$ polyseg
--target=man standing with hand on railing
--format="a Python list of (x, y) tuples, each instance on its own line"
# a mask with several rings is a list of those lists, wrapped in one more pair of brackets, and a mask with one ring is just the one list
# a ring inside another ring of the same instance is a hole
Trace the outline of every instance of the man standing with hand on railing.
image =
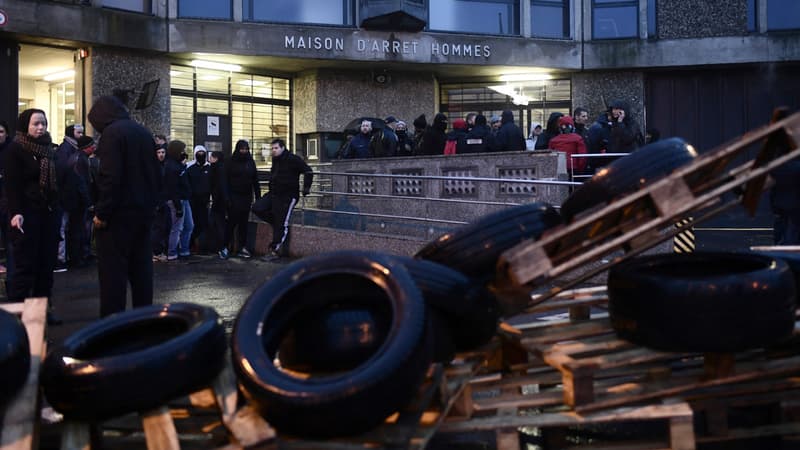
[(304, 178), (302, 193), (306, 197), (310, 192), (311, 185), (313, 180), (313, 171), (302, 158), (287, 151), (283, 139), (274, 139), (271, 144), (272, 165), (268, 193), (254, 203), (252, 210), (254, 214), (266, 222), (271, 224), (273, 232), (269, 252), (264, 256), (263, 261), (275, 262), (288, 255), (289, 229), (292, 211), (296, 204), (299, 197), (299, 177), (302, 173)]

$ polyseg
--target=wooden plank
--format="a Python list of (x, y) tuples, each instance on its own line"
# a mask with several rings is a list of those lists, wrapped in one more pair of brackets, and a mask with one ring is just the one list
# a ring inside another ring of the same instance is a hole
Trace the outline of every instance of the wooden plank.
[(628, 421), (645, 421), (678, 418), (684, 418), (690, 421), (694, 414), (687, 403), (680, 402), (673, 404), (617, 408), (590, 414), (581, 414), (573, 411), (561, 412), (548, 412), (532, 415), (476, 417), (468, 421), (446, 422), (440, 428), (440, 432), (465, 432), (482, 431), (498, 429), (514, 429), (525, 426), (536, 427), (561, 427), (588, 424), (598, 424)]
[(670, 447), (674, 450), (695, 450), (696, 446), (692, 417), (682, 416), (671, 418), (669, 426), (670, 440)]
[(146, 412), (142, 415), (142, 420), (147, 450), (180, 450), (180, 447), (177, 434), (173, 420), (168, 408), (163, 406), (154, 410)]
[(226, 365), (212, 384), (212, 388), (220, 414), (221, 420), (238, 444), (246, 447), (275, 440), (276, 432), (255, 410), (252, 406), (248, 405), (238, 408), (238, 392), (235, 378), (229, 358), (226, 358)]
[(695, 199), (695, 195), (688, 186), (683, 178), (677, 177), (670, 177), (670, 183), (660, 183), (655, 185), (650, 191), (650, 195), (658, 212), (662, 216), (671, 216), (673, 211), (680, 208), (683, 205), (690, 203)]
[[(41, 364), (46, 352), (46, 341), (44, 340), (46, 324), (47, 298), (40, 297), (25, 299), (21, 313), (21, 320), (26, 330), (29, 340), (31, 357), (29, 373), (25, 384), (15, 398), (6, 408), (2, 426), (0, 430), (0, 450), (31, 450), (37, 443), (35, 437), (38, 426), (39, 404), (39, 373)], [(11, 309), (18, 310), (16, 306)]]

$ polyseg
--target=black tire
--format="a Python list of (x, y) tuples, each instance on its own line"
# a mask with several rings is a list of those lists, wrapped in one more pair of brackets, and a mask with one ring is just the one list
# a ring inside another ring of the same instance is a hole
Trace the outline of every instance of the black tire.
[(76, 420), (100, 421), (127, 413), (146, 411), (160, 406), (177, 397), (188, 394), (210, 384), (224, 366), (226, 349), (225, 333), (219, 317), (213, 309), (195, 304), (176, 303), (139, 308), (107, 317), (80, 330), (66, 339), (62, 345), (49, 352), (43, 366), (42, 381), (48, 402), (67, 417)]
[(25, 383), (30, 369), (30, 348), (27, 333), (21, 321), (14, 315), (0, 309), (0, 409), (12, 399)]
[(513, 207), (484, 216), (476, 221), (445, 234), (426, 245), (415, 254), (416, 258), (437, 262), (457, 270), (474, 279), (485, 281), (494, 278), (498, 258), (505, 251), (525, 240), (531, 239), (538, 240), (545, 231), (562, 223), (559, 213), (550, 205), (543, 203), (534, 203)]
[[(795, 285), (798, 291), (798, 296), (800, 296), (800, 253), (785, 252), (779, 251), (759, 251), (755, 253), (782, 260), (788, 264), (788, 266), (793, 275), (795, 281)], [(800, 299), (797, 299), (799, 304), (800, 303)]]
[(772, 345), (792, 335), (795, 319), (795, 300), (796, 294), (793, 276), (785, 262), (757, 254), (715, 253), (694, 253), (690, 254), (663, 254), (641, 257), (611, 268), (608, 279), (609, 311), (612, 325), (619, 337), (635, 343), (661, 350), (697, 352), (731, 352)]
[(650, 184), (693, 160), (696, 156), (696, 150), (681, 138), (673, 137), (647, 145), (624, 157), (618, 159), (606, 166), (572, 193), (562, 204), (560, 211), (565, 222), (570, 222), (574, 217), (599, 205), (605, 204), (623, 195), (634, 192), (643, 186)]
[[(310, 436), (328, 436), (352, 434), (368, 430), (405, 405), (413, 396), (424, 377), (432, 358), (430, 349), (426, 306), (419, 291), (404, 266), (389, 256), (359, 251), (341, 251), (302, 259), (288, 266), (256, 290), (241, 309), (236, 321), (232, 338), (233, 364), (243, 388), (264, 417), (282, 433)], [(346, 371), (320, 377), (296, 376), (275, 366), (273, 360), (287, 332), (307, 314), (325, 308), (330, 305), (371, 310), (375, 317), (390, 317), (386, 338), (375, 354), (359, 365)]]
[(457, 351), (471, 350), (488, 342), (496, 333), (500, 316), (495, 297), (489, 292), (483, 284), (474, 282), (462, 273), (443, 265), (429, 261), (403, 257), (394, 257), (404, 264), (422, 293), (427, 304), (441, 315), (446, 322), (447, 328)]

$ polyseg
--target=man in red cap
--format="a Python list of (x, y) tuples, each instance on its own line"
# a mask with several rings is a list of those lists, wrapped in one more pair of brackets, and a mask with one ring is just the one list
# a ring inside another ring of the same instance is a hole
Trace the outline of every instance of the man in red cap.
[(567, 168), (570, 174), (582, 174), (586, 168), (586, 158), (572, 158), (572, 154), (583, 154), (587, 153), (586, 145), (582, 137), (574, 132), (575, 128), (573, 119), (569, 116), (562, 116), (558, 122), (560, 134), (552, 138), (549, 143), (549, 148), (558, 151), (562, 151), (566, 153), (567, 161)]

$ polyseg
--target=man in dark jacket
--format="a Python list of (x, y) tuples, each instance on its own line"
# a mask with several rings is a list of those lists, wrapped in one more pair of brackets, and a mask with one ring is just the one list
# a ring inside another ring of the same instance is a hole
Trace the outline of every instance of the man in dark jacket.
[(464, 153), (477, 153), (488, 152), (493, 145), (493, 137), (491, 129), (487, 124), (487, 118), (481, 114), (475, 117), (475, 126), (466, 134), (466, 143)]
[(417, 155), (443, 155), (447, 137), (445, 133), (448, 125), (448, 118), (442, 113), (437, 113), (434, 118), (432, 123), (424, 132), (419, 146), (417, 149)]
[[(630, 115), (627, 103), (620, 100), (614, 100), (606, 112), (600, 115), (588, 131), (588, 147), (589, 153), (626, 153), (634, 151), (643, 141), (642, 135), (638, 125)], [(617, 157), (593, 158), (588, 162), (592, 171), (613, 161)]]
[(150, 233), (160, 181), (158, 163), (154, 152), (155, 144), (150, 131), (130, 119), (127, 108), (120, 100), (112, 96), (103, 96), (96, 101), (88, 115), (89, 121), (102, 136), (96, 151), (100, 161), (97, 179), (97, 198), (94, 221), (98, 261), (98, 272), (100, 288), (100, 316), (104, 317), (125, 310), (127, 283), (130, 282), (133, 308), (152, 304), (153, 290), (153, 267), (150, 243)]
[(354, 136), (344, 150), (342, 157), (348, 159), (367, 158), (371, 157), (371, 150), (370, 148), (372, 136), (372, 124), (371, 120), (363, 119), (359, 129), (359, 133)]
[(502, 112), (501, 119), (502, 124), (495, 137), (494, 147), (494, 151), (522, 151), (526, 149), (526, 144), (524, 135), (520, 127), (515, 124), (513, 114), (509, 109)]
[(285, 143), (282, 139), (276, 139), (271, 142), (272, 164), (268, 194), (254, 204), (253, 211), (259, 218), (271, 224), (273, 230), (269, 253), (264, 257), (264, 261), (276, 261), (282, 257), (288, 256), (288, 242), (291, 213), (299, 198), (299, 177), (302, 173), (304, 178), (302, 194), (306, 197), (309, 193), (313, 179), (312, 169), (299, 157), (287, 151)]
[(191, 246), (200, 247), (200, 240), (204, 239), (204, 233), (208, 225), (208, 208), (210, 196), (210, 164), (206, 157), (208, 153), (205, 147), (201, 145), (197, 145), (194, 149), (194, 160), (187, 165), (186, 172), (191, 192), (190, 206), (191, 208), (194, 227), (191, 237)]
[(67, 240), (67, 251), (70, 267), (84, 267), (88, 261), (88, 236), (86, 223), (92, 203), (90, 188), (89, 157), (95, 152), (95, 142), (91, 137), (81, 136), (78, 140), (78, 151), (72, 154), (68, 161), (69, 170), (64, 185), (67, 189), (62, 192), (62, 202), (65, 206), (65, 211), (68, 215)]
[(210, 165), (209, 180), (209, 185), (211, 196), (211, 206), (209, 216), (208, 237), (209, 247), (217, 252), (220, 259), (227, 259), (229, 255), (227, 250), (225, 238), (228, 205), (230, 201), (228, 186), (224, 164), (224, 152), (220, 151), (212, 151), (208, 157)]

